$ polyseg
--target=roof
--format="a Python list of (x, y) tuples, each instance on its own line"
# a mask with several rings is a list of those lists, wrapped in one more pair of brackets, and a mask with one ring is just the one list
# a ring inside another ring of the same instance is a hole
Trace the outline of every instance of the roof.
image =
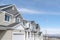
[(10, 5), (12, 4), (10, 4), (8, 5), (0, 5), (0, 8), (6, 7)]
[(4, 25), (0, 25), (0, 30), (4, 30), (11, 29), (15, 29), (16, 28), (18, 24), (21, 25), (18, 23), (13, 23), (11, 24), (6, 26)]
[[(10, 4), (8, 5), (4, 5), (0, 6), (0, 10), (3, 11), (7, 12), (8, 13), (13, 15), (14, 17), (18, 17), (22, 19), (22, 16), (21, 15), (16, 8), (15, 5)], [(2, 27), (13, 27), (19, 23), (13, 23), (11, 24), (6, 26), (4, 25), (0, 25)]]
[(13, 23), (11, 24), (6, 26), (4, 25), (0, 25), (2, 27), (13, 27), (18, 24), (20, 23)]
[(18, 17), (22, 19), (22, 18), (21, 14), (19, 14), (15, 17)]
[[(7, 5), (9, 6), (4, 6), (2, 10), (3, 11), (5, 11), (11, 14), (15, 15), (19, 14), (15, 6), (16, 5)], [(14, 10), (11, 9), (14, 7)]]
[(31, 23), (35, 23), (35, 21), (31, 21)]
[(0, 6), (0, 10), (3, 11), (5, 11), (13, 15), (14, 15), (14, 17), (19, 14), (21, 19), (22, 17), (16, 8), (15, 5), (10, 4), (8, 5), (4, 5)]

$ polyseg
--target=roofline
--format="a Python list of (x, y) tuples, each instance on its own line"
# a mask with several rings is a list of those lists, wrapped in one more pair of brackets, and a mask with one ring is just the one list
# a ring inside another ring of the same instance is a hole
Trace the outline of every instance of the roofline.
[(1, 12), (6, 13), (8, 13), (8, 14), (13, 16), (13, 15), (9, 13), (5, 11), (1, 11)]
[(0, 8), (0, 10), (7, 8), (11, 6), (16, 6), (14, 5), (10, 5), (2, 8)]

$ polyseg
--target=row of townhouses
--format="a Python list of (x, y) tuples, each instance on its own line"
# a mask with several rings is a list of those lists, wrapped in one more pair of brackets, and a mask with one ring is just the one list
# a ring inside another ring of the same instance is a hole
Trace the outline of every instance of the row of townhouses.
[(0, 40), (43, 40), (42, 37), (42, 32), (40, 31), (40, 27), (38, 23), (37, 25), (34, 21), (30, 21), (23, 19), (21, 15), (16, 8), (16, 6), (11, 4), (7, 5), (4, 5), (0, 6)]

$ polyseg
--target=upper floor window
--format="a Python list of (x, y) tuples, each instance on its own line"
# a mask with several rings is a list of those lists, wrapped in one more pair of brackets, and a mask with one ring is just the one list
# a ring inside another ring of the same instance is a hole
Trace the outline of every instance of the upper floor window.
[(9, 15), (5, 15), (5, 21), (9, 21), (10, 16)]
[(16, 19), (16, 23), (19, 23), (20, 20), (17, 16)]

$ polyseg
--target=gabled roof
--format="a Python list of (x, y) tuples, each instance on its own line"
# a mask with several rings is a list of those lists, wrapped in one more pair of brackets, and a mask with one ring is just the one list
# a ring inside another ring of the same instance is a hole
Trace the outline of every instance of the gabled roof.
[[(4, 5), (0, 6), (0, 11), (4, 11), (8, 13), (13, 15), (14, 17), (18, 17), (22, 19), (23, 19), (21, 15), (16, 8), (15, 5), (10, 4), (8, 5)], [(18, 24), (20, 23), (13, 23), (11, 24), (6, 26), (4, 25), (0, 25), (0, 27), (13, 27), (17, 25)]]
[(10, 4), (8, 5), (4, 5), (0, 6), (0, 10), (3, 11), (5, 11), (13, 15), (14, 15), (14, 18), (17, 14), (18, 16), (19, 14), (21, 19), (22, 17), (16, 8), (15, 5)]
[[(19, 14), (15, 6), (16, 5), (3, 5), (3, 7), (2, 5), (0, 9), (3, 11), (5, 11), (11, 14), (15, 15)], [(14, 9), (13, 10), (13, 8), (14, 8)]]

